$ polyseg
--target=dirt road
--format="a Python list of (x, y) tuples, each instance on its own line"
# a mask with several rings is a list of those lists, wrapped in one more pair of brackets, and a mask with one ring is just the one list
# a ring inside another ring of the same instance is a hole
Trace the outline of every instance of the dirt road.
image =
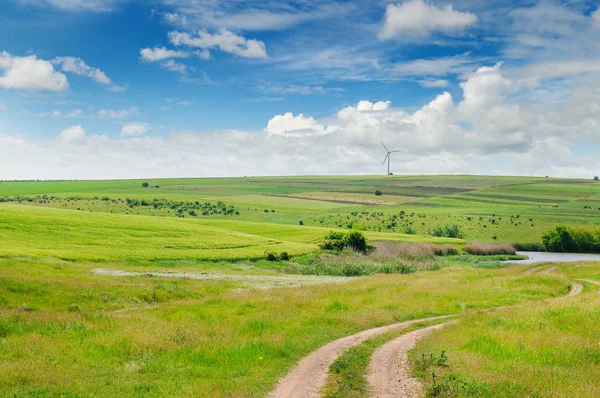
[(295, 368), (286, 375), (279, 383), (277, 388), (268, 396), (272, 398), (301, 398), (320, 397), (320, 391), (325, 386), (327, 379), (330, 365), (344, 352), (348, 349), (359, 344), (372, 337), (394, 329), (407, 327), (417, 322), (437, 320), (451, 317), (454, 315), (448, 315), (408, 321), (371, 329), (360, 332), (356, 334), (339, 339), (325, 345), (302, 359)]

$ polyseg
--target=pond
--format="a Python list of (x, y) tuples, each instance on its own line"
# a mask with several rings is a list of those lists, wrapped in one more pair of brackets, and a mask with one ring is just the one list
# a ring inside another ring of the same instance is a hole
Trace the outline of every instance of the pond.
[(515, 254), (527, 256), (530, 258), (526, 260), (512, 260), (506, 261), (503, 263), (516, 264), (530, 264), (542, 262), (557, 262), (561, 263), (583, 261), (600, 261), (600, 254), (569, 253), (534, 252), (526, 251), (516, 251), (518, 252)]

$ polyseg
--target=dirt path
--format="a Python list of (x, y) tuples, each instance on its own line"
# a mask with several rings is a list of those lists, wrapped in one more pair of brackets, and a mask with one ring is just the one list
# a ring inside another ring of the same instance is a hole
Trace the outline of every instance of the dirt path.
[(558, 267), (559, 266), (553, 266), (542, 270), (540, 273), (541, 274), (545, 275), (549, 275), (555, 272)]
[(320, 391), (326, 384), (330, 365), (344, 352), (348, 349), (359, 344), (372, 337), (394, 329), (407, 327), (417, 322), (437, 320), (454, 316), (452, 315), (446, 315), (403, 322), (371, 329), (360, 332), (356, 334), (339, 339), (327, 344), (306, 356), (281, 380), (275, 390), (269, 394), (269, 398), (299, 398), (320, 397)]
[(571, 286), (569, 293), (565, 296), (558, 298), (561, 299), (562, 299), (578, 295), (578, 294), (582, 293), (583, 289), (583, 286), (580, 284), (576, 283), (572, 283)]
[(551, 267), (547, 265), (540, 265), (542, 266), (537, 266), (530, 268), (523, 272), (524, 275), (527, 275), (532, 274), (545, 268)]
[(442, 324), (434, 325), (405, 334), (385, 344), (375, 351), (371, 358), (368, 369), (367, 380), (371, 390), (370, 396), (379, 398), (390, 397), (398, 397), (402, 398), (419, 397), (423, 395), (422, 386), (419, 380), (410, 376), (410, 365), (408, 357), (408, 352), (415, 346), (416, 342), (434, 330), (440, 329), (452, 322), (448, 322)]
[[(408, 360), (408, 351), (414, 347), (417, 341), (424, 337), (433, 330), (439, 329), (453, 322), (447, 322), (442, 324), (432, 326), (405, 334), (381, 346), (373, 355), (370, 361), (367, 378), (368, 384), (371, 392), (370, 396), (378, 398), (388, 398), (395, 397), (404, 398), (421, 397), (423, 394), (421, 382), (410, 375), (410, 368)], [(583, 286), (577, 283), (572, 283), (569, 293), (558, 299), (563, 299), (580, 294), (583, 290)]]

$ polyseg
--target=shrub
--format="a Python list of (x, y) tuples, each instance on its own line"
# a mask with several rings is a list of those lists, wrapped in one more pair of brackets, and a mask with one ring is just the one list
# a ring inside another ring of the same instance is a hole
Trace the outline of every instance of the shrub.
[(368, 243), (364, 235), (359, 231), (352, 231), (347, 233), (344, 239), (345, 242), (348, 247), (357, 252), (366, 253), (372, 250), (373, 246)]
[(375, 195), (378, 196), (382, 196), (382, 192), (379, 190), (375, 190)]
[(143, 188), (147, 188), (149, 187), (149, 183), (147, 182), (143, 182), (142, 185)]
[(497, 255), (502, 254), (513, 255), (516, 253), (516, 249), (512, 245), (508, 244), (492, 244), (480, 242), (472, 242), (464, 246), (464, 251), (470, 254), (486, 256), (489, 255)]
[(282, 252), (280, 256), (280, 260), (285, 261), (289, 261), (291, 257), (290, 256), (287, 252), (283, 251), (285, 252)]
[(321, 249), (328, 250), (334, 250), (340, 252), (346, 248), (350, 248), (354, 251), (365, 254), (374, 249), (374, 246), (368, 243), (364, 235), (359, 231), (354, 230), (346, 233), (337, 232), (333, 231), (328, 234), (322, 244), (320, 245)]
[(600, 177), (599, 176), (595, 176), (593, 177), (594, 181), (599, 181), (600, 179)]
[(463, 236), (459, 226), (455, 224), (447, 224), (445, 227), (438, 226), (433, 230), (431, 234), (438, 237), (458, 238), (462, 238)]
[(299, 225), (302, 225), (300, 226), (304, 225), (304, 224), (303, 220), (299, 220)]
[(274, 252), (267, 252), (265, 253), (267, 261), (278, 261), (278, 257), (276, 253)]
[(408, 225), (404, 228), (403, 232), (404, 234), (415, 235), (416, 235), (417, 231), (416, 230), (413, 226), (409, 225)]

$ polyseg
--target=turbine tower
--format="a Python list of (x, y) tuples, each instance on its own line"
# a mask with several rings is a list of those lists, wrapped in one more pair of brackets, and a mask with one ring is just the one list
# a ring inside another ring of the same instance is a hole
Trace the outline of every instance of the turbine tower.
[(387, 159), (388, 169), (387, 175), (390, 175), (390, 163), (391, 155), (392, 153), (401, 152), (401, 150), (391, 150), (393, 151), (388, 150), (384, 143), (381, 141), (382, 146), (383, 146), (387, 153), (382, 164), (386, 164), (385, 163)]

